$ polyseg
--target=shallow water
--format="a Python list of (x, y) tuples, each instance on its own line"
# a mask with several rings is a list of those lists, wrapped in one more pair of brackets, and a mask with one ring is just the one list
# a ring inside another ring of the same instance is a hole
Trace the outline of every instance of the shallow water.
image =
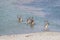
[[(20, 9), (16, 7), (17, 6), (13, 4), (13, 1), (6, 1), (0, 0), (0, 35), (11, 34), (21, 34), (35, 32), (42, 32), (44, 29), (44, 19), (42, 17), (36, 16), (21, 10)], [(49, 20), (50, 24), (48, 28), (49, 28), (50, 31), (56, 31), (60, 32), (60, 25), (57, 24)], [(30, 26), (26, 24), (26, 19), (31, 16), (32, 16), (33, 16), (35, 21), (35, 24), (32, 29)], [(21, 23), (18, 22), (18, 20), (17, 16), (22, 16), (23, 18), (23, 22)], [(11, 2), (12, 2), (12, 3), (11, 4)]]

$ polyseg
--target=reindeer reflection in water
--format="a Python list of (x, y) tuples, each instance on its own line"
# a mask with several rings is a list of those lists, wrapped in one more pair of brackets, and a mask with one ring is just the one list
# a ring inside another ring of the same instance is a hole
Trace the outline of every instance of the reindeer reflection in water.
[(33, 28), (35, 23), (34, 24), (34, 20), (33, 17), (29, 17), (27, 20), (27, 25), (28, 23), (31, 27), (32, 28)]

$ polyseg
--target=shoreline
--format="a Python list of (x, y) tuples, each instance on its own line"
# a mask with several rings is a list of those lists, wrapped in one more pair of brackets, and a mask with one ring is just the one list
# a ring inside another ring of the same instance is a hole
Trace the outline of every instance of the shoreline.
[(60, 32), (38, 32), (36, 33), (23, 34), (17, 34), (15, 35), (16, 34), (12, 35), (6, 35), (0, 36), (0, 40), (60, 40)]

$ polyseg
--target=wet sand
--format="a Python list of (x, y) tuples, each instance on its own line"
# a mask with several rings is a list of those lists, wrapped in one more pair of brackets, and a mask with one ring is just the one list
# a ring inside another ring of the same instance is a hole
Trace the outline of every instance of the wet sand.
[(39, 32), (35, 33), (31, 33), (27, 34), (22, 34), (10, 35), (6, 35), (0, 36), (0, 40), (60, 40), (60, 32)]

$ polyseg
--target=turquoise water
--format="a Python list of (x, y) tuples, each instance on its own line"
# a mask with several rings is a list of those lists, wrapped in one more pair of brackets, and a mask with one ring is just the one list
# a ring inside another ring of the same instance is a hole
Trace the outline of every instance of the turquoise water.
[[(8, 0), (0, 0), (0, 35), (11, 34), (22, 34), (26, 33), (39, 32), (43, 31), (44, 27), (44, 18), (43, 18), (39, 16), (34, 15), (27, 12), (21, 10), (14, 4), (12, 4), (18, 0), (13, 1), (11, 0), (6, 1)], [(50, 23), (49, 27), (48, 27), (50, 31), (59, 31), (60, 33), (60, 25), (56, 24), (56, 22), (52, 22), (54, 21), (48, 19)], [(31, 16), (32, 16), (33, 16), (35, 21), (35, 24), (33, 28), (32, 28), (28, 25), (26, 23), (26, 19)], [(20, 16), (21, 15), (23, 19), (23, 22), (21, 23), (18, 22), (17, 16)]]

